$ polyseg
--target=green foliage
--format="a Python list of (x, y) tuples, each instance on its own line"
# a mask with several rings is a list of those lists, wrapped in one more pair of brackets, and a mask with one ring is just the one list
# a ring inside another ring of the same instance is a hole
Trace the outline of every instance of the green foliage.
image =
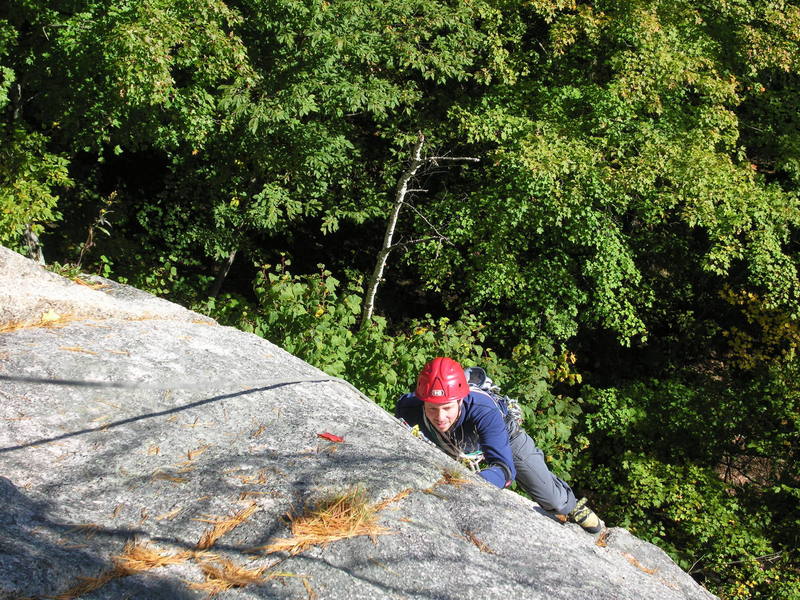
[(29, 224), (34, 233), (41, 235), (44, 223), (55, 221), (60, 217), (56, 207), (59, 191), (72, 184), (67, 172), (67, 160), (46, 150), (44, 136), (17, 127), (0, 125), (0, 243), (18, 249), (23, 247), (22, 235)]
[(737, 292), (727, 287), (722, 293), (723, 298), (732, 305), (739, 307), (746, 323), (734, 325), (723, 333), (729, 340), (729, 360), (734, 364), (746, 370), (755, 369), (776, 359), (782, 363), (790, 362), (795, 359), (800, 342), (800, 323), (785, 312), (769, 308), (755, 293)]
[(13, 2), (15, 9), (9, 15), (12, 24), (32, 32), (20, 41), (16, 62), (26, 73), (26, 86), (37, 92), (29, 110), (47, 115), (69, 139), (73, 148), (96, 152), (107, 145), (121, 150), (149, 145), (166, 148), (185, 143), (198, 148), (208, 135), (218, 128), (212, 91), (237, 76), (250, 77), (245, 50), (232, 28), (240, 21), (238, 15), (222, 2), (215, 0), (187, 0), (181, 1), (147, 0), (143, 2), (79, 2), (68, 12), (21, 2)]
[[(0, 18), (0, 109), (13, 117), (0, 122), (0, 243), (19, 250), (24, 247), (22, 235), (29, 226), (33, 234), (42, 234), (44, 222), (56, 221), (60, 217), (56, 207), (59, 192), (72, 184), (67, 172), (68, 160), (48, 150), (46, 136), (29, 128), (19, 119), (21, 98), (19, 90), (21, 85), (15, 70), (8, 66), (17, 45), (17, 32), (7, 19)], [(8, 94), (16, 82), (17, 97), (13, 99)]]
[(190, 296), (193, 292), (189, 289), (192, 285), (187, 281), (187, 277), (180, 272), (177, 257), (173, 255), (160, 255), (156, 257), (150, 257), (137, 254), (134, 258), (150, 268), (134, 272), (131, 277), (119, 277), (119, 281), (158, 296), (178, 298)]
[(62, 264), (56, 261), (47, 265), (47, 269), (56, 274), (71, 280), (75, 281), (79, 279), (81, 274), (81, 269), (74, 263), (68, 263)]
[[(481, 84), (513, 77), (502, 41), (500, 12), (484, 1), (458, 4), (386, 0), (374, 6), (356, 2), (270, 2), (198, 0), (103, 3), (84, 0), (67, 12), (18, 1), (8, 15), (12, 27), (32, 33), (20, 38), (11, 68), (25, 73), (25, 86), (20, 90), (29, 120), (50, 125), (52, 139), (83, 159), (122, 165), (136, 159), (135, 153), (152, 153), (164, 162), (160, 193), (139, 197), (135, 190), (120, 190), (122, 201), (140, 203), (129, 211), (129, 227), (145, 225), (154, 245), (167, 245), (182, 258), (199, 255), (211, 264), (237, 250), (245, 260), (264, 261), (258, 249), (263, 238), (286, 231), (307, 218), (319, 219), (317, 231), (334, 232), (342, 220), (362, 221), (381, 214), (385, 181), (381, 172), (407, 130), (425, 125), (415, 116), (430, 112), (422, 105), (450, 101), (444, 86), (435, 99), (425, 96), (438, 85)], [(421, 121), (436, 121), (435, 108)]]
[[(452, 108), (449, 116), (466, 140), (486, 150), (491, 160), (468, 183), (470, 202), (465, 205), (459, 192), (443, 197), (436, 214), (458, 216), (441, 230), (457, 248), (423, 247), (411, 257), (421, 262), (429, 285), (456, 291), (450, 272), (464, 273), (469, 292), (467, 306), (486, 319), (506, 321), (508, 330), (532, 332), (564, 340), (586, 327), (614, 331), (622, 342), (641, 341), (663, 324), (653, 318), (668, 278), (672, 286), (690, 283), (675, 280), (674, 249), (683, 235), (699, 241), (690, 251), (697, 269), (684, 275), (714, 284), (728, 278), (762, 294), (768, 306), (798, 315), (798, 278), (790, 240), (799, 218), (797, 186), (769, 184), (740, 145), (742, 126), (736, 111), (746, 95), (740, 81), (753, 77), (752, 65), (742, 65), (746, 53), (758, 53), (766, 70), (777, 34), (771, 30), (763, 47), (743, 41), (765, 20), (784, 29), (797, 18), (792, 7), (779, 18), (768, 3), (742, 13), (724, 4), (603, 2), (573, 11), (547, 2), (530, 6), (532, 11), (552, 24), (548, 46), (533, 38), (518, 50), (539, 63), (513, 87), (497, 87), (473, 101)], [(798, 49), (796, 38), (789, 34), (780, 44)], [(722, 52), (735, 41), (734, 59)], [(525, 22), (534, 23), (536, 18), (522, 10)], [(782, 61), (780, 67), (791, 71), (796, 65)], [(743, 38), (728, 37), (740, 27)], [(798, 140), (796, 128), (786, 132)]]
[(641, 454), (626, 452), (619, 463), (619, 470), (599, 474), (597, 483), (608, 484), (613, 494), (624, 494), (609, 512), (608, 516), (640, 537), (663, 547), (675, 558), (679, 565), (719, 591), (723, 598), (790, 598), (789, 590), (797, 590), (798, 580), (786, 576), (784, 568), (794, 560), (795, 549), (775, 547), (770, 530), (780, 523), (764, 508), (746, 510), (736, 495), (731, 495), (714, 471), (687, 464), (679, 465), (659, 461)]
[(720, 373), (705, 381), (693, 375), (688, 381), (671, 380), (636, 383), (624, 388), (584, 389), (587, 412), (583, 427), (591, 448), (581, 456), (575, 474), (581, 484), (603, 491), (599, 498), (606, 517), (667, 550), (679, 564), (725, 598), (786, 598), (797, 592), (800, 580), (785, 567), (797, 559), (797, 498), (800, 492), (794, 458), (797, 448), (797, 389), (793, 379), (762, 373), (746, 386), (729, 389), (719, 384)]

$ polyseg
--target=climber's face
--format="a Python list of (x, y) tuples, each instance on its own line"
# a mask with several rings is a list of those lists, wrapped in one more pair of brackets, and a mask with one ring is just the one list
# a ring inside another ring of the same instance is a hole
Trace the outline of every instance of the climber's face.
[(461, 401), (453, 401), (443, 404), (436, 404), (428, 402), (424, 402), (424, 409), (426, 417), (430, 422), (438, 431), (443, 433), (450, 429), (457, 420), (460, 412)]

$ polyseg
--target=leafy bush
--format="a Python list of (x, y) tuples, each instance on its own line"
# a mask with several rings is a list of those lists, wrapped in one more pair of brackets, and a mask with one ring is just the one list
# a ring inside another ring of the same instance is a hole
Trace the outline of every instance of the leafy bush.
[[(677, 379), (633, 384), (623, 388), (583, 389), (587, 413), (582, 423), (591, 451), (580, 455), (575, 473), (581, 483), (598, 492), (599, 506), (607, 521), (630, 529), (633, 533), (664, 548), (678, 564), (725, 599), (742, 598), (786, 599), (800, 597), (800, 578), (795, 570), (786, 568), (796, 560), (798, 539), (798, 480), (772, 447), (767, 448), (753, 435), (765, 427), (747, 428), (748, 421), (758, 417), (757, 405), (770, 405), (780, 421), (791, 417), (779, 411), (780, 398), (753, 383), (749, 391), (726, 388), (712, 381), (703, 385), (695, 379), (691, 385)], [(734, 477), (724, 466), (739, 465)]]
[(31, 133), (19, 128), (0, 125), (0, 243), (19, 250), (22, 246), (22, 236), (29, 225), (34, 234), (42, 234), (43, 223), (57, 220), (61, 217), (56, 208), (59, 190), (72, 185), (67, 170), (68, 160), (47, 151), (45, 137), (37, 133)]

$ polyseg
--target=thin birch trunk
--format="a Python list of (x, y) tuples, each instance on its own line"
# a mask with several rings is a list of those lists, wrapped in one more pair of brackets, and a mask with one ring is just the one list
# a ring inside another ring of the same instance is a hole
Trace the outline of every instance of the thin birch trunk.
[(408, 190), (408, 183), (415, 175), (419, 168), (425, 161), (420, 157), (425, 138), (420, 131), (418, 139), (411, 152), (411, 160), (409, 166), (401, 176), (396, 187), (393, 209), (387, 224), (382, 247), (378, 254), (376, 263), (372, 274), (369, 280), (362, 311), (360, 327), (366, 327), (372, 318), (377, 290), (383, 276), (388, 257), (392, 249), (394, 235), (399, 216)]

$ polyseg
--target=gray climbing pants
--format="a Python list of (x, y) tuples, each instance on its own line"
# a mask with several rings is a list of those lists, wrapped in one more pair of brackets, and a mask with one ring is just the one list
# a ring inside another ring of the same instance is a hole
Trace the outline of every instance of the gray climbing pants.
[(577, 500), (573, 492), (568, 484), (550, 472), (546, 464), (543, 453), (535, 444), (532, 438), (526, 433), (520, 430), (510, 440), (516, 474), (516, 481), (543, 509), (560, 514), (569, 514), (574, 508)]

